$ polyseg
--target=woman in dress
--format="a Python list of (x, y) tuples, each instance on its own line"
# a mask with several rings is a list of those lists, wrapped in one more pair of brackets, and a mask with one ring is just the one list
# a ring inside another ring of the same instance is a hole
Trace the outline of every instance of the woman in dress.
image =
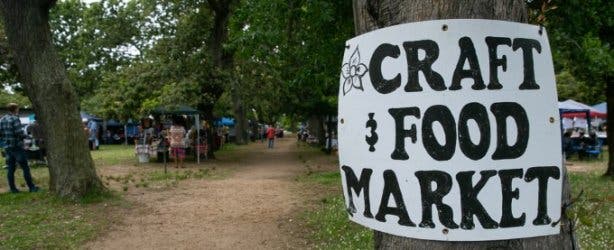
[(171, 155), (174, 159), (175, 164), (175, 168), (184, 167), (185, 149), (186, 146), (184, 138), (185, 138), (186, 131), (182, 124), (182, 117), (178, 116), (173, 118), (173, 123), (169, 130), (170, 145)]

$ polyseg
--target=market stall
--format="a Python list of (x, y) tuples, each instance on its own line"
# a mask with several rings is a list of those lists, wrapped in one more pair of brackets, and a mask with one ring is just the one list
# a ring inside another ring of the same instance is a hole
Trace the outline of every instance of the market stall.
[[(152, 116), (178, 115), (183, 115), (190, 116), (194, 118), (194, 125), (196, 129), (196, 138), (201, 138), (200, 133), (201, 133), (200, 128), (201, 127), (200, 122), (200, 116), (199, 111), (191, 107), (184, 105), (169, 105), (171, 106), (158, 107), (151, 111)], [(196, 154), (197, 163), (200, 163), (201, 155), (201, 151), (206, 150), (208, 148), (197, 141), (198, 142), (194, 145), (194, 149)]]

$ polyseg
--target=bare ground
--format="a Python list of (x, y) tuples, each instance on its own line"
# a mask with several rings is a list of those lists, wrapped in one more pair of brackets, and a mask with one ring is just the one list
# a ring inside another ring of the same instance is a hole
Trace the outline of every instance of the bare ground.
[[(302, 234), (306, 231), (296, 224), (297, 215), (305, 210), (306, 201), (318, 196), (317, 190), (304, 190), (296, 181), (296, 177), (312, 169), (305, 166), (305, 161), (299, 159), (296, 143), (292, 138), (276, 140), (275, 150), (265, 149), (264, 144), (256, 143), (243, 147), (230, 159), (217, 160), (218, 168), (233, 168), (231, 175), (221, 180), (191, 179), (180, 182), (177, 187), (156, 192), (137, 189), (129, 191), (125, 198), (134, 205), (128, 210), (122, 210), (119, 221), (104, 235), (85, 246), (91, 249), (293, 249), (309, 248), (309, 242)], [(336, 167), (326, 160), (315, 163), (317, 169)], [(187, 167), (195, 170), (195, 164)]]

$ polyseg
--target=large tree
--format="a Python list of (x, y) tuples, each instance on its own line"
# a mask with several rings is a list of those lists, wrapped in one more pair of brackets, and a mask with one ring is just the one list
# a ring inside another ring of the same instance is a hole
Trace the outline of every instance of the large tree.
[[(426, 0), (413, 1), (391, 0), (378, 1), (374, 0), (354, 0), (354, 16), (356, 33), (361, 34), (372, 30), (402, 23), (438, 19), (471, 18), (504, 20), (520, 22), (527, 22), (527, 9), (523, 0), (502, 0), (498, 1), (482, 0), (468, 1), (452, 0), (448, 1)], [(424, 240), (400, 237), (376, 231), (374, 235), (375, 249), (428, 249), (432, 250), (439, 249), (542, 249), (546, 248), (561, 249), (576, 249), (573, 235), (573, 231), (567, 218), (561, 214), (561, 234), (542, 237), (495, 241), (471, 242), (448, 242)], [(564, 184), (563, 204), (569, 204), (569, 187), (565, 177)]]
[(92, 192), (101, 191), (104, 187), (96, 174), (92, 159), (87, 146), (87, 142), (77, 110), (78, 100), (73, 87), (70, 83), (63, 64), (59, 59), (53, 44), (49, 23), (49, 11), (55, 4), (56, 0), (1, 0), (0, 9), (4, 23), (9, 46), (19, 73), (18, 79), (23, 85), (29, 98), (32, 103), (39, 121), (46, 129), (48, 148), (50, 183), (50, 189), (61, 197), (78, 198)]
[(210, 9), (213, 15), (213, 26), (211, 31), (209, 40), (210, 44), (208, 49), (215, 69), (215, 77), (217, 81), (226, 81), (228, 85), (227, 90), (230, 94), (232, 100), (234, 113), (236, 122), (235, 126), (236, 144), (246, 144), (248, 137), (245, 132), (247, 128), (246, 111), (243, 100), (240, 94), (241, 83), (239, 78), (234, 76), (234, 51), (225, 46), (228, 41), (229, 35), (229, 22), (231, 15), (239, 0), (207, 0)]

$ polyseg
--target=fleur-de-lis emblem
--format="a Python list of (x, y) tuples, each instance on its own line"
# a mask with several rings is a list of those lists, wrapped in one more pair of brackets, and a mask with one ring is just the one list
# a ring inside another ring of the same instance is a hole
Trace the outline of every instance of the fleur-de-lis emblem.
[(357, 47), (350, 57), (349, 62), (342, 65), (342, 75), (345, 80), (343, 84), (343, 90), (344, 96), (353, 88), (360, 89), (358, 90), (364, 91), (362, 83), (362, 78), (368, 70), (365, 64), (360, 63), (360, 55), (359, 51)]

